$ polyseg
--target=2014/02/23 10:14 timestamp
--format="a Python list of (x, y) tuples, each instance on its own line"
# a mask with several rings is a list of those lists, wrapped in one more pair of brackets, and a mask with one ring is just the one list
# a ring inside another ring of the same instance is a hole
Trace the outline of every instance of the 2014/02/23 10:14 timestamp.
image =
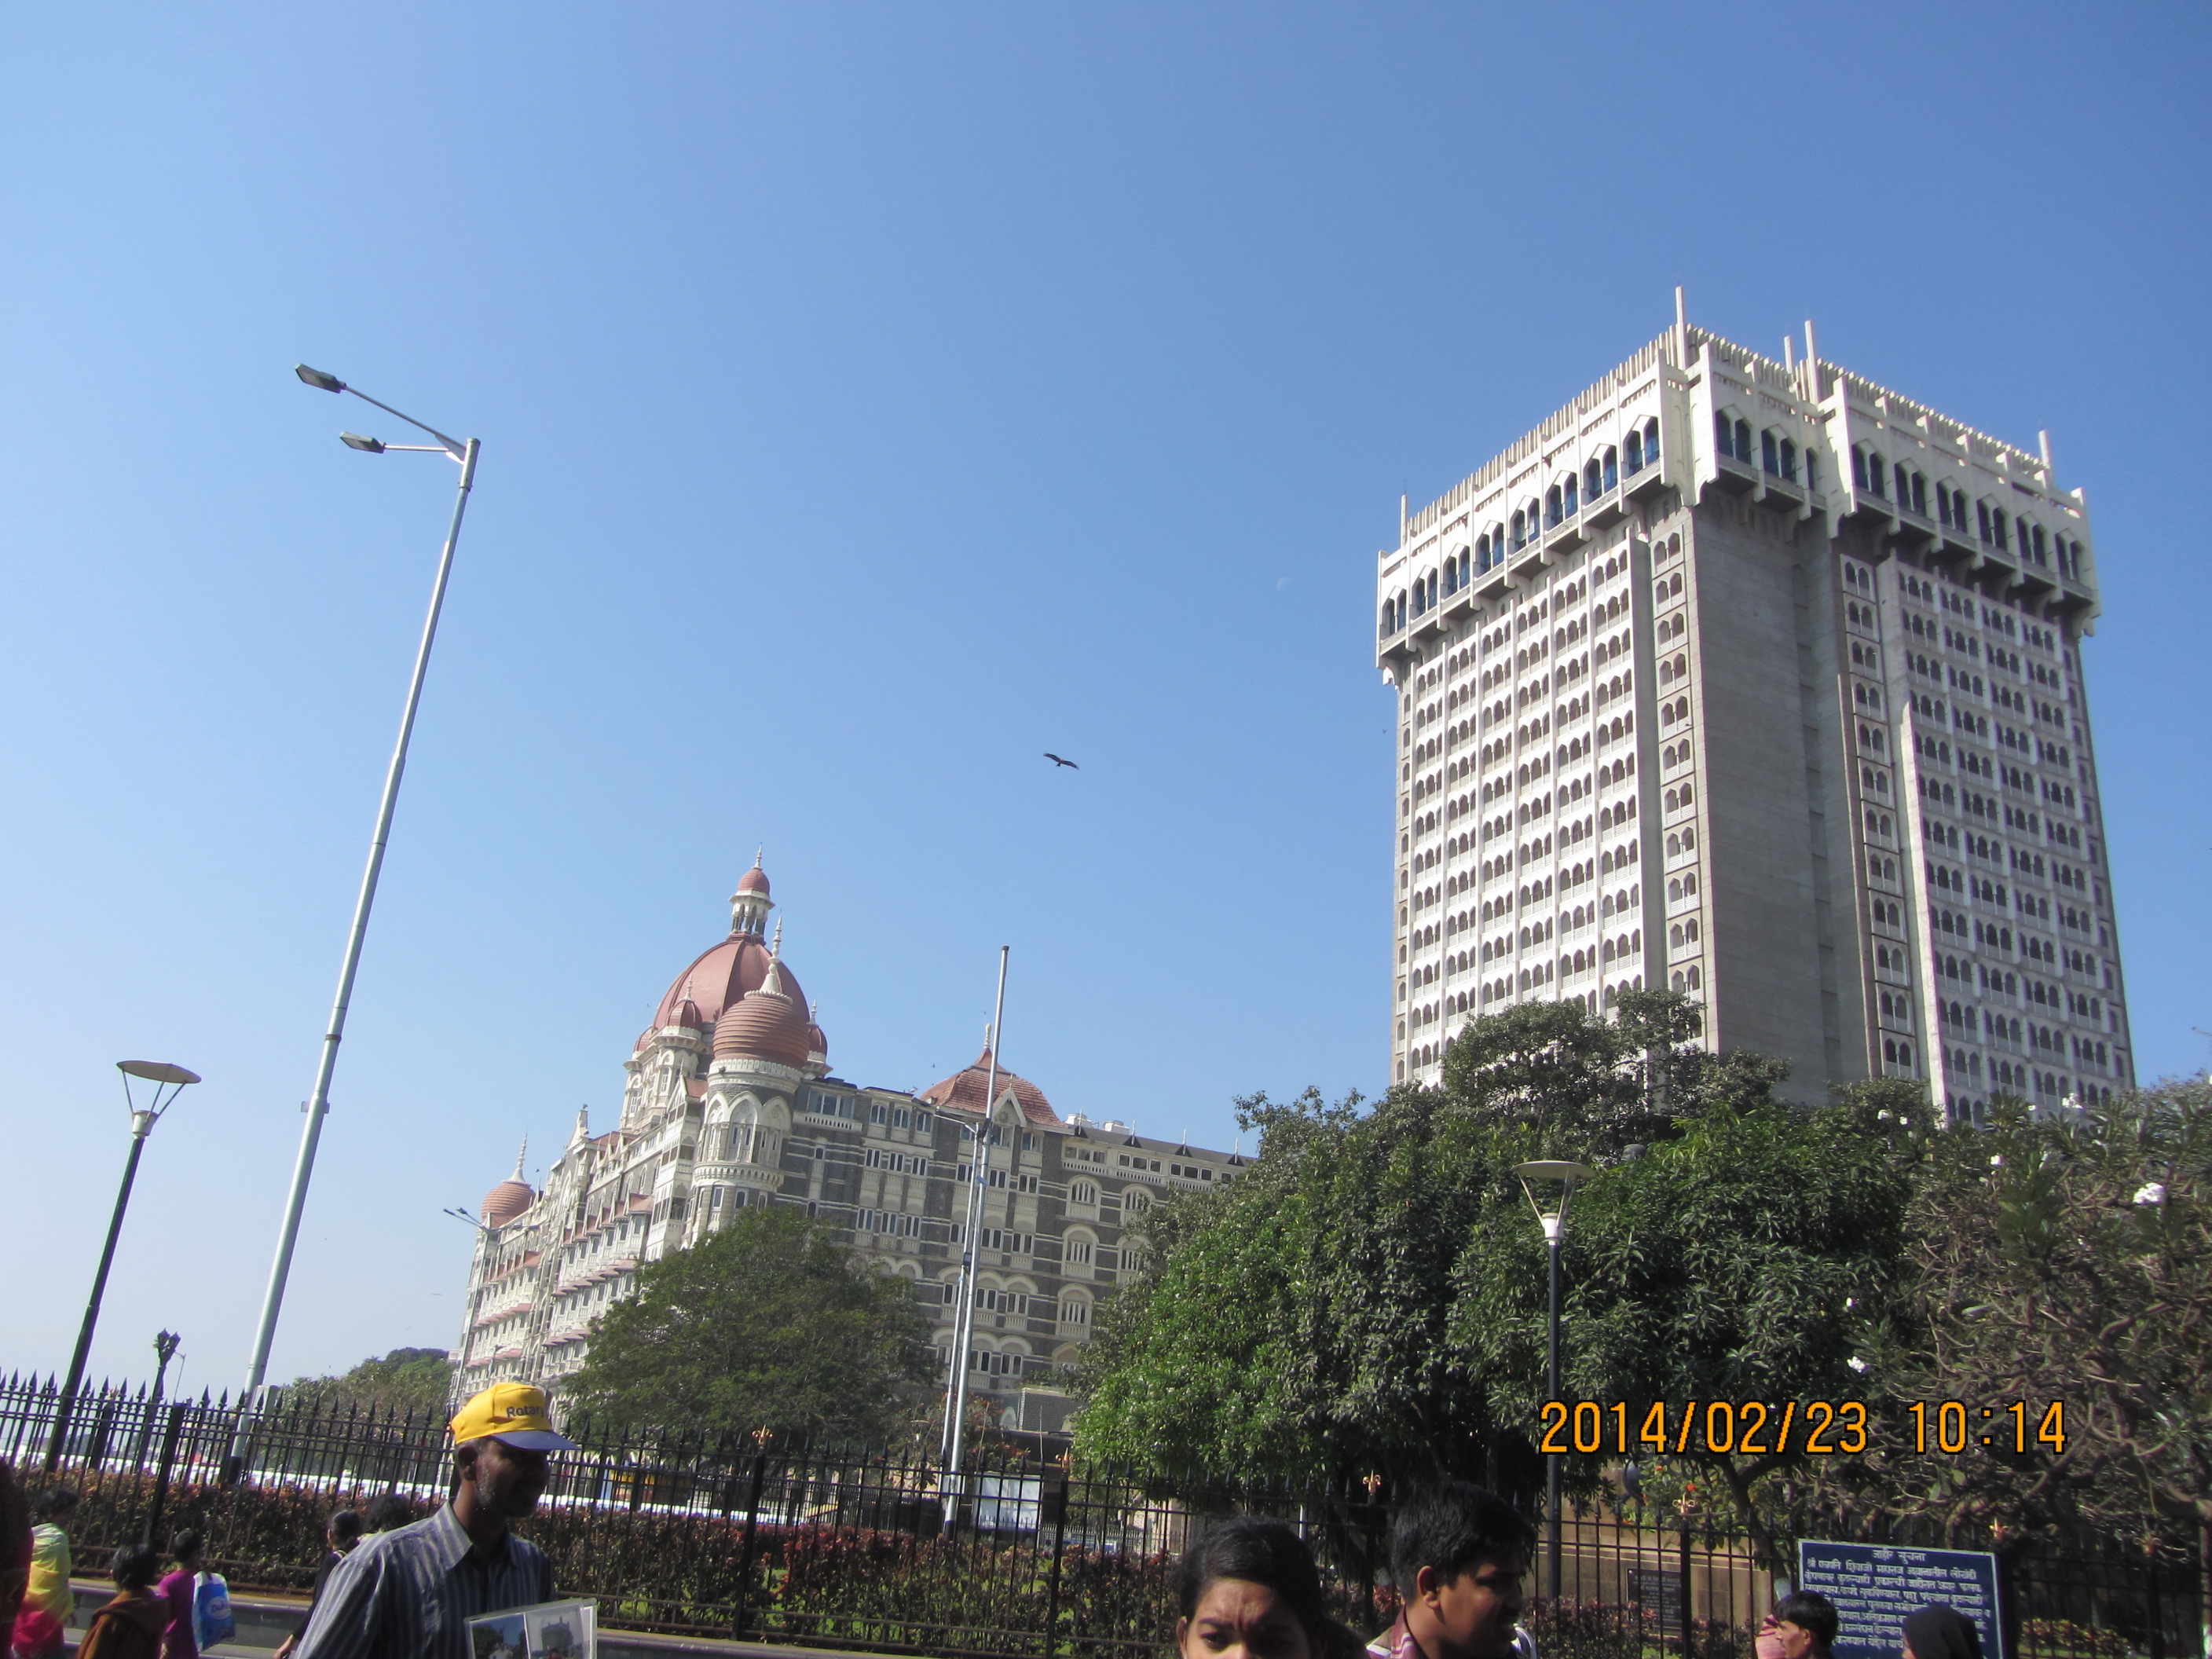
[(1932, 1413), (1935, 1423), (1935, 1449), (1947, 1454), (1963, 1454), (1973, 1442), (1984, 1448), (2023, 1455), (2039, 1447), (2048, 1447), (2053, 1453), (2063, 1453), (2065, 1443), (2063, 1401), (2052, 1401), (2041, 1413), (2032, 1436), (2028, 1427), (2031, 1408), (2021, 1400), (2003, 1406), (1972, 1408), (1959, 1401), (1943, 1401), (1931, 1408), (1927, 1402), (1914, 1401), (1907, 1408), (1915, 1420), (1916, 1452), (1929, 1451), (1929, 1420)]
[[(1859, 1455), (1870, 1451), (1873, 1421), (1866, 1401), (1784, 1401), (1777, 1407), (1760, 1401), (1692, 1401), (1679, 1407), (1656, 1401), (1633, 1416), (1627, 1402), (1554, 1401), (1542, 1403), (1540, 1452), (1596, 1454), (1609, 1449), (1624, 1456), (1633, 1452), (1762, 1455)], [(2043, 1446), (2060, 1454), (2065, 1449), (2063, 1401), (2052, 1401), (2041, 1413), (2031, 1436), (2029, 1406), (2024, 1401), (1979, 1410), (1981, 1446), (2024, 1454)], [(1929, 1451), (1929, 1418), (1933, 1414), (1936, 1449), (1946, 1454), (1962, 1454), (1975, 1439), (1970, 1408), (1959, 1401), (1911, 1403), (1906, 1408), (1914, 1418), (1916, 1452)]]

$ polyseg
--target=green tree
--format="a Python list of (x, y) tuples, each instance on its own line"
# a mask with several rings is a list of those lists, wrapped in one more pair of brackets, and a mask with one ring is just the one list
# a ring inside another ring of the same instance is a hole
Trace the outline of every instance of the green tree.
[[(1873, 1458), (1821, 1471), (1820, 1495), (1840, 1504), (1922, 1515), (1962, 1535), (2101, 1531), (2134, 1540), (2185, 1537), (2212, 1524), (2212, 1087), (2199, 1079), (2123, 1097), (2071, 1121), (2039, 1120), (2020, 1103), (1998, 1102), (1986, 1133), (1933, 1132), (1918, 1137), (1907, 1237), (1912, 1274), (1891, 1344), (1874, 1356), (1887, 1418)], [(1965, 1406), (1963, 1455), (1942, 1451), (1940, 1401)], [(2051, 1401), (2063, 1401), (2063, 1450), (2035, 1437)], [(2023, 1437), (2005, 1406), (2027, 1404)]]
[(295, 1403), (330, 1409), (352, 1408), (411, 1415), (441, 1413), (447, 1401), (453, 1370), (445, 1350), (403, 1346), (363, 1361), (343, 1375), (298, 1378), (286, 1392)]
[[(1239, 1103), (1243, 1121), (1265, 1135), (1249, 1174), (1223, 1191), (1180, 1197), (1157, 1212), (1153, 1270), (1109, 1303), (1077, 1378), (1085, 1398), (1077, 1431), (1085, 1450), (1176, 1469), (1423, 1478), (1449, 1472), (1521, 1487), (1539, 1470), (1532, 1446), (1544, 1393), (1547, 1302), (1545, 1248), (1511, 1168), (1532, 1157), (1575, 1157), (1598, 1168), (1575, 1202), (1566, 1249), (1565, 1376), (1569, 1397), (1632, 1401), (1837, 1395), (1897, 1271), (1908, 1179), (1893, 1108), (1917, 1098), (1881, 1085), (1840, 1104), (1808, 1111), (1778, 1099), (1781, 1064), (1752, 1054), (1708, 1055), (1692, 1047), (1697, 1013), (1678, 997), (1643, 993), (1601, 1021), (1571, 1003), (1526, 1006), (1474, 1022), (1447, 1052), (1441, 1088), (1400, 1087), (1364, 1114), (1356, 1102)], [(1722, 1459), (1722, 1478), (1747, 1513), (1763, 1467)], [(1575, 1473), (1589, 1485), (1601, 1460), (1583, 1459)]]
[(638, 1271), (636, 1296), (611, 1306), (592, 1326), (587, 1359), (562, 1390), (568, 1400), (592, 1417), (627, 1425), (783, 1432), (830, 1439), (876, 1439), (886, 1434), (899, 1415), (902, 1389), (928, 1375), (927, 1324), (914, 1303), (914, 1282), (873, 1269), (835, 1240), (831, 1226), (787, 1206), (765, 1205), (741, 1210), (730, 1224), (689, 1249), (674, 1252)]

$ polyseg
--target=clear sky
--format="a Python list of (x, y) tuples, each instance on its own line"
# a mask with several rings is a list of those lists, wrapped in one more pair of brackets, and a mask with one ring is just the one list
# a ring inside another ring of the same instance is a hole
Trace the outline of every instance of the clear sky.
[(375, 798), (453, 482), (438, 458), (353, 454), (334, 432), (397, 428), (292, 379), (302, 359), (485, 447), (273, 1366), (280, 1378), (454, 1336), (470, 1235), (440, 1209), (477, 1203), (530, 1136), (534, 1174), (586, 1104), (611, 1123), (627, 1053), (670, 978), (726, 927), (726, 895), (763, 844), (793, 961), (850, 1080), (920, 1087), (976, 1054), (1000, 944), (1013, 947), (1004, 1052), (1060, 1106), (1225, 1146), (1238, 1093), (1379, 1089), (1387, 1054), (1391, 709), (1371, 661), (1372, 559), (1397, 523), (1665, 327), (1680, 282), (1695, 322), (1771, 352), (1810, 316), (1825, 355), (2021, 445), (2051, 429), (2061, 480), (2092, 502), (2107, 612), (2087, 652), (2140, 1059), (2147, 1074), (2197, 1069), (2208, 1054), (2204, 535), (2207, 12), (2201, 7), (1870, 5), (1839, 11), (1639, 5), (16, 5), (0, 18), (0, 1133), (9, 1151), (0, 1367), (64, 1364), (127, 1143), (114, 1060), (168, 1058), (206, 1074), (152, 1139), (109, 1293), (94, 1369), (144, 1376), (158, 1326), (181, 1330), (190, 1389), (240, 1379)]

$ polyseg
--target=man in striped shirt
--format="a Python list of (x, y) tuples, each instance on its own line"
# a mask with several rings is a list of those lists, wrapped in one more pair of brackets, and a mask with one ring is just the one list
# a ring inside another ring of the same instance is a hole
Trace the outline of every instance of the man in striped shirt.
[(465, 1622), (479, 1615), (552, 1600), (555, 1594), (550, 1565), (541, 1550), (511, 1533), (509, 1523), (532, 1513), (546, 1483), (550, 1452), (575, 1446), (552, 1429), (543, 1389), (506, 1382), (471, 1397), (453, 1420), (455, 1484), (450, 1500), (427, 1520), (368, 1538), (332, 1571), (292, 1659), (471, 1659)]

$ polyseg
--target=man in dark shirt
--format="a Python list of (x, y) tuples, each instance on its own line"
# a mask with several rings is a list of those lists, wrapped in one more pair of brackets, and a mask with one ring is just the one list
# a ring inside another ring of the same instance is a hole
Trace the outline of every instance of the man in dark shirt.
[(532, 1513), (546, 1483), (550, 1452), (575, 1448), (551, 1428), (543, 1389), (511, 1382), (496, 1384), (469, 1400), (453, 1420), (455, 1486), (451, 1499), (428, 1519), (367, 1539), (332, 1571), (293, 1659), (471, 1659), (465, 1625), (470, 1618), (554, 1599), (550, 1565), (538, 1548), (512, 1534), (508, 1522)]
[[(360, 1540), (363, 1529), (362, 1514), (349, 1508), (333, 1512), (326, 1521), (325, 1552), (315, 1575), (306, 1618), (302, 1620), (301, 1630), (313, 1615), (313, 1610), (333, 1570)], [(276, 1650), (273, 1659), (291, 1659), (298, 1645), (301, 1632), (287, 1635)]]

